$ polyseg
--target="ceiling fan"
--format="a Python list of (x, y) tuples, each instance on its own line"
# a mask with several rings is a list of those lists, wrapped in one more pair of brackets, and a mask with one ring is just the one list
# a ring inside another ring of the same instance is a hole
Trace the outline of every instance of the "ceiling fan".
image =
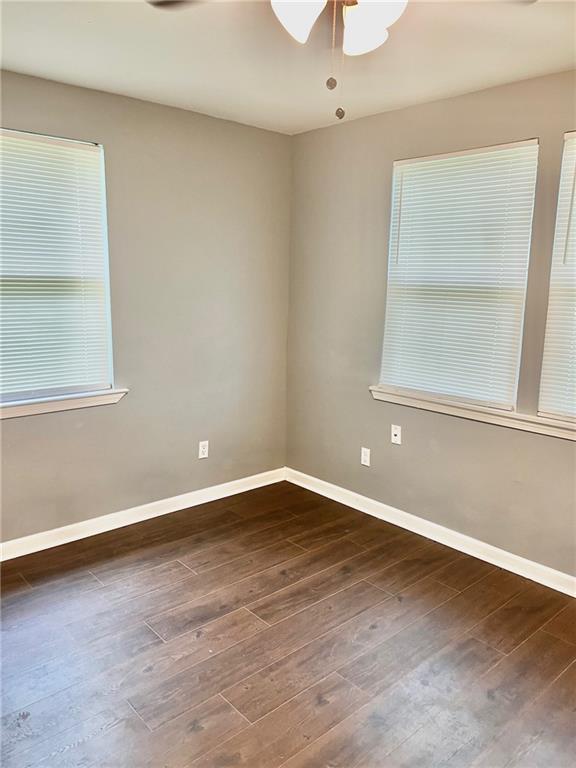
[[(333, 7), (333, 24), (335, 28), (337, 7), (341, 7), (343, 27), (342, 38), (342, 52), (349, 56), (356, 56), (371, 52), (383, 44), (389, 38), (388, 28), (397, 21), (404, 12), (408, 4), (408, 0), (270, 0), (272, 8), (277, 18), (289, 34), (300, 43), (306, 43), (314, 24), (328, 5)], [(146, 0), (153, 7), (168, 9), (180, 8), (207, 0)], [(539, 0), (498, 0), (502, 2), (533, 4)]]
[[(388, 28), (402, 16), (408, 4), (408, 0), (270, 0), (271, 6), (277, 18), (289, 34), (298, 42), (302, 44), (306, 43), (314, 25), (327, 6), (330, 6), (332, 18), (332, 49), (333, 59), (336, 42), (336, 30), (339, 18), (341, 18), (342, 53), (351, 56), (357, 56), (371, 52), (385, 43), (389, 35)], [(209, 0), (146, 0), (155, 8), (170, 9), (182, 8), (204, 2)], [(540, 0), (483, 0), (495, 2), (531, 5)], [(337, 87), (338, 83), (335, 77), (331, 76), (326, 80), (326, 87), (331, 91)], [(345, 110), (339, 106), (334, 113), (340, 121), (345, 115)], [(469, 0), (451, 0), (455, 2), (466, 2)]]
[[(289, 34), (301, 44), (306, 43), (314, 24), (328, 5), (333, 7), (335, 24), (337, 7), (341, 9), (343, 25), (342, 42), (343, 53), (350, 56), (361, 55), (376, 49), (387, 40), (389, 27), (400, 18), (407, 6), (409, 0), (271, 0), (271, 6), (277, 18)], [(149, 4), (157, 8), (170, 9), (180, 8), (206, 0), (147, 0)]]

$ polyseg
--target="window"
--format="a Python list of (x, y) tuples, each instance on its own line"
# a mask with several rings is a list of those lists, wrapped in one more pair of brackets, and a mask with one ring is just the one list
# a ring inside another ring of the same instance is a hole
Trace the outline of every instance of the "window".
[(1, 208), (0, 325), (1, 343), (0, 395), (4, 405), (112, 390), (113, 384), (103, 152), (102, 146), (3, 129), (0, 134), (1, 184)]
[(576, 419), (576, 199), (576, 133), (566, 134), (563, 155), (552, 262), (548, 310), (539, 402), (539, 414), (553, 418)]
[(413, 396), (508, 411), (515, 409), (519, 369), (539, 143), (533, 141), (394, 163), (386, 312), (380, 389)]

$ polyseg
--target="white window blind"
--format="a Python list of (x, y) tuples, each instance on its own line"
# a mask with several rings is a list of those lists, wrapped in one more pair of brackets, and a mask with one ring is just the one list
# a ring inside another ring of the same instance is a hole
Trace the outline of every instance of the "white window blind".
[(506, 409), (515, 408), (539, 145), (536, 140), (442, 156), (396, 162), (394, 168), (384, 346), (380, 383), (382, 388), (429, 397)]
[(563, 155), (552, 262), (548, 310), (539, 402), (539, 415), (555, 418), (576, 419), (576, 199), (576, 133), (566, 134)]
[(2, 129), (0, 136), (0, 211), (1, 215), (0, 308), (0, 391), (3, 401), (25, 400), (83, 392), (106, 390), (112, 387), (112, 366), (103, 150), (97, 145)]

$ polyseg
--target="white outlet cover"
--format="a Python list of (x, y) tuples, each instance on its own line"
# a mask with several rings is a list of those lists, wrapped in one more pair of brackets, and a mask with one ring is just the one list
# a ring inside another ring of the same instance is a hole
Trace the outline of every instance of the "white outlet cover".
[(391, 441), (393, 444), (402, 445), (402, 430), (401, 426), (397, 425), (391, 425)]
[(362, 447), (361, 450), (361, 464), (364, 466), (370, 466), (371, 458), (371, 450), (368, 448)]
[(208, 458), (209, 452), (209, 441), (200, 441), (198, 445), (198, 459)]

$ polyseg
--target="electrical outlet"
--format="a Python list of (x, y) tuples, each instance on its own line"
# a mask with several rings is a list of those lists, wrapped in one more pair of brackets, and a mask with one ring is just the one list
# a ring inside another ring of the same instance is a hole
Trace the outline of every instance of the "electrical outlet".
[(402, 430), (401, 426), (397, 425), (391, 425), (391, 441), (393, 444), (402, 445)]
[(208, 458), (209, 454), (209, 440), (200, 441), (198, 445), (198, 458), (201, 459)]
[(369, 468), (371, 461), (371, 450), (368, 448), (362, 447), (361, 450), (361, 464), (364, 466), (368, 466)]

